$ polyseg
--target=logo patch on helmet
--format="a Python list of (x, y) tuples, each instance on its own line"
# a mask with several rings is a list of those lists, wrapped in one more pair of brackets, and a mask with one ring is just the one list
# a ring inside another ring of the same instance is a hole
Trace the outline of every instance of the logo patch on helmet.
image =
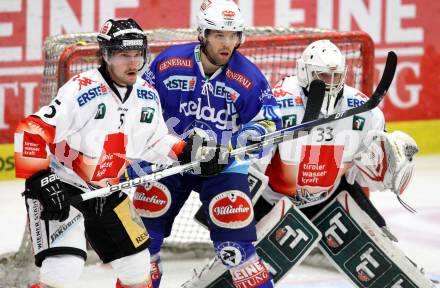
[(235, 16), (235, 12), (230, 10), (226, 10), (222, 11), (223, 18), (226, 20), (233, 20)]
[(220, 227), (232, 229), (238, 229), (243, 228), (250, 224), (253, 218), (253, 211), (251, 202), (248, 196), (244, 193), (238, 190), (229, 190), (231, 191), (226, 191), (214, 197), (211, 201), (209, 205), (209, 213), (210, 217), (214, 224)]
[(111, 21), (107, 21), (102, 27), (100, 31), (101, 34), (108, 34), (112, 26), (112, 25)]
[(137, 46), (142, 46), (144, 44), (142, 39), (127, 39), (129, 40), (124, 40), (122, 41), (122, 45), (126, 47)]
[(244, 262), (246, 258), (246, 254), (244, 250), (239, 244), (232, 242), (224, 242), (215, 249), (218, 256), (222, 261), (224, 264), (230, 267), (233, 266), (237, 266)]
[(160, 183), (154, 183), (151, 187), (147, 189), (142, 186), (138, 186), (135, 193), (133, 197), (133, 204), (137, 209), (140, 215), (143, 217), (151, 218), (161, 216), (167, 212), (171, 204), (171, 197), (169, 189), (164, 185)]
[(212, 4), (211, 0), (205, 0), (201, 5), (200, 10), (203, 12), (208, 9), (211, 5)]

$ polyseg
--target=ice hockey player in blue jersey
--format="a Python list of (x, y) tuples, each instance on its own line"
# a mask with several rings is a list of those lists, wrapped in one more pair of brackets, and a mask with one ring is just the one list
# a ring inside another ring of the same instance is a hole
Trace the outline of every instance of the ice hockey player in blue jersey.
[[(189, 141), (195, 141), (201, 137), (204, 141), (225, 145), (230, 145), (231, 149), (248, 145), (280, 127), (279, 109), (271, 91), (269, 84), (260, 70), (236, 49), (244, 42), (244, 21), (238, 7), (233, 1), (221, 0), (203, 1), (198, 14), (198, 42), (173, 46), (159, 54), (142, 77), (155, 87), (159, 93), (164, 116), (170, 131)], [(151, 236), (150, 252), (152, 256), (151, 270), (154, 288), (159, 287), (162, 272), (159, 254), (164, 238), (170, 235), (173, 222), (192, 190), (198, 192), (205, 212), (209, 219), (210, 233), (216, 254), (230, 271), (235, 287), (256, 287), (260, 288), (273, 287), (272, 277), (258, 256), (252, 243), (256, 238), (254, 215), (249, 193), (247, 175), (249, 163), (252, 159), (259, 158), (267, 151), (254, 151), (242, 157), (229, 160), (229, 164), (225, 170), (219, 174), (206, 177), (197, 176), (197, 171), (170, 176), (147, 188), (139, 187), (134, 196), (134, 203), (143, 216), (143, 220)], [(192, 160), (180, 157), (179, 161), (183, 164)]]

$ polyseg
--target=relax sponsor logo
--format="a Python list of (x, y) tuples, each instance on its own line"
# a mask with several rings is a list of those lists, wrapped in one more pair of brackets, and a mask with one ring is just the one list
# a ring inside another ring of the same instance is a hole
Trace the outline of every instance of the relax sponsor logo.
[(215, 97), (217, 97), (225, 99), (229, 102), (235, 102), (240, 95), (239, 93), (232, 88), (226, 86), (224, 82), (217, 81), (215, 85), (214, 94)]
[(100, 96), (108, 95), (107, 90), (102, 88), (106, 86), (97, 86), (95, 87), (94, 87), (81, 94), (77, 97), (77, 101), (80, 107), (84, 106), (86, 104), (96, 98)]
[(188, 91), (194, 91), (197, 77), (193, 76), (174, 75), (176, 76), (171, 76), (164, 80), (163, 82), (165, 86), (166, 86), (168, 90), (179, 90), (187, 92)]
[(203, 120), (208, 121), (215, 124), (215, 127), (219, 129), (227, 129), (227, 109), (221, 109), (217, 111), (214, 107), (202, 106), (201, 102), (201, 98), (197, 98), (197, 102), (192, 101), (184, 102), (180, 103), (179, 112), (184, 114), (186, 116), (195, 115), (197, 120)]
[(171, 58), (159, 63), (158, 66), (159, 72), (162, 72), (170, 68), (176, 67), (187, 68), (192, 68), (193, 66), (192, 60), (189, 58)]

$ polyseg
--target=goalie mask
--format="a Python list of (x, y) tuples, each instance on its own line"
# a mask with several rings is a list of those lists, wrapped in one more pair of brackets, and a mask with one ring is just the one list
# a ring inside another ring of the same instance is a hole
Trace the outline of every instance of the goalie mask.
[(109, 63), (112, 59), (112, 52), (118, 50), (138, 50), (142, 52), (139, 61), (139, 66), (138, 71), (142, 69), (147, 62), (149, 56), (147, 36), (142, 30), (142, 29), (132, 18), (125, 20), (115, 20), (111, 19), (106, 21), (100, 30), (97, 38), (101, 52), (106, 63)]
[(338, 95), (342, 90), (345, 82), (346, 72), (345, 58), (340, 51), (338, 47), (328, 40), (319, 40), (310, 44), (304, 51), (300, 59), (297, 60), (297, 77), (300, 85), (309, 91), (310, 85), (313, 80), (316, 79), (322, 80), (326, 85), (326, 89), (323, 103), (321, 108), (321, 112), (326, 115), (333, 114), (336, 105), (339, 98)]

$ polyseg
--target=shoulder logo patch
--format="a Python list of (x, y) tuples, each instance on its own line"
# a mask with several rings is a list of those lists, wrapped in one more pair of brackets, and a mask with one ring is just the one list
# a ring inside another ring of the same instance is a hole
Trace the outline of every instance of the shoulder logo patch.
[(151, 123), (154, 116), (155, 110), (154, 108), (148, 107), (142, 107), (141, 115), (140, 120), (140, 122), (145, 123)]
[(106, 111), (106, 105), (103, 103), (99, 104), (98, 107), (97, 112), (94, 119), (103, 119), (105, 115)]
[(363, 130), (365, 122), (365, 118), (356, 115), (354, 116), (353, 117), (353, 124), (352, 129), (355, 130), (359, 130), (359, 131)]
[(297, 125), (297, 116), (296, 114), (292, 114), (290, 115), (286, 115), (282, 116), (282, 121), (284, 129), (285, 128), (291, 127)]

